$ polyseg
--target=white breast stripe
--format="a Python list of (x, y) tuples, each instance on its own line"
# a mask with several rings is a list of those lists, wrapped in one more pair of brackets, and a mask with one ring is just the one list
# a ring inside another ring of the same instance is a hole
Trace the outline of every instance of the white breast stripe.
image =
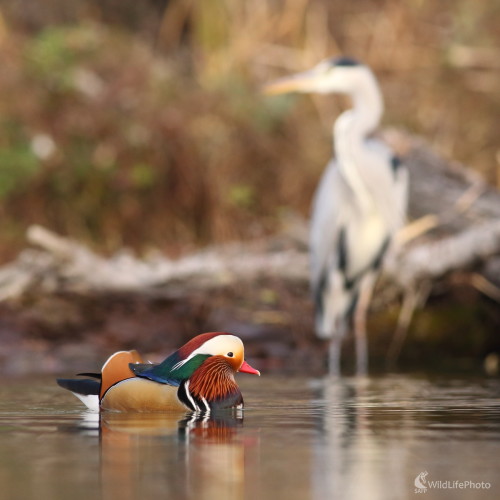
[(189, 391), (189, 385), (190, 381), (188, 380), (185, 384), (184, 388), (185, 388), (187, 398), (188, 398), (191, 403), (193, 407), (196, 411), (200, 411), (200, 409), (197, 404), (196, 404)]
[(205, 405), (206, 409), (206, 413), (209, 414), (211, 410), (210, 411), (210, 407), (206, 399), (207, 398), (202, 397), (201, 399), (202, 401)]

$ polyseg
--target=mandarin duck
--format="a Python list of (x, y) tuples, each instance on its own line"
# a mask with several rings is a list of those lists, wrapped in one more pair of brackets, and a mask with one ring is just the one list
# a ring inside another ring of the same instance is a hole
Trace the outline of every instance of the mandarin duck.
[(233, 375), (238, 372), (260, 375), (259, 371), (251, 367), (244, 359), (244, 346), (240, 338), (228, 333), (215, 332), (198, 335), (169, 356), (161, 364), (143, 363), (138, 351), (120, 351), (112, 355), (104, 364), (100, 373), (85, 373), (77, 374), (93, 378), (77, 379), (56, 379), (60, 386), (73, 392), (89, 409), (125, 412), (189, 411), (210, 413), (214, 409), (243, 408), (243, 397)]

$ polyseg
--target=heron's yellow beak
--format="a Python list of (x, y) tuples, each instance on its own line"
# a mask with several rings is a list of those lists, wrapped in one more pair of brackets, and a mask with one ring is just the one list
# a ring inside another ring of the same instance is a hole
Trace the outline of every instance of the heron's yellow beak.
[(264, 94), (271, 95), (276, 95), (291, 92), (310, 92), (314, 90), (315, 85), (317, 82), (317, 75), (312, 71), (305, 71), (307, 72), (300, 73), (273, 81), (265, 85), (262, 90)]

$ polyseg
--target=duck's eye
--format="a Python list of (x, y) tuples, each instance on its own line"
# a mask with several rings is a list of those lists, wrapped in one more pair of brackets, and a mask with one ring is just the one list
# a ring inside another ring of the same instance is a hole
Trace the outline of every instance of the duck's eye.
[(233, 358), (231, 357), (235, 357), (234, 356), (233, 352), (229, 352), (228, 351), (227, 356)]

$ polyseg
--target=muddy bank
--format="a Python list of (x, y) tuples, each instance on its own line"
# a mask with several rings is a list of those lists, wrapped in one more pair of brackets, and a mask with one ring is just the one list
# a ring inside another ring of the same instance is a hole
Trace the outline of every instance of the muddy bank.
[[(177, 347), (198, 333), (206, 331), (228, 331), (238, 334), (245, 342), (247, 357), (264, 373), (298, 373), (318, 376), (325, 372), (326, 346), (315, 338), (313, 331), (313, 311), (306, 282), (291, 284), (273, 280), (262, 280), (256, 283), (239, 285), (196, 294), (181, 299), (147, 298), (131, 295), (84, 298), (75, 294), (56, 294), (16, 304), (2, 305), (0, 311), (0, 371), (5, 375), (19, 375), (29, 373), (71, 373), (96, 368), (115, 350), (135, 348), (154, 361), (160, 360)], [(426, 308), (416, 313), (399, 359), (397, 369), (406, 370), (482, 371), (484, 361), (488, 354), (500, 352), (500, 316), (497, 305), (469, 288), (465, 287), (450, 294), (432, 297)], [(385, 372), (387, 350), (391, 341), (398, 312), (397, 305), (385, 307), (379, 304), (370, 316), (370, 359), (373, 372)], [(346, 339), (343, 359), (348, 374), (354, 363), (352, 340)]]

